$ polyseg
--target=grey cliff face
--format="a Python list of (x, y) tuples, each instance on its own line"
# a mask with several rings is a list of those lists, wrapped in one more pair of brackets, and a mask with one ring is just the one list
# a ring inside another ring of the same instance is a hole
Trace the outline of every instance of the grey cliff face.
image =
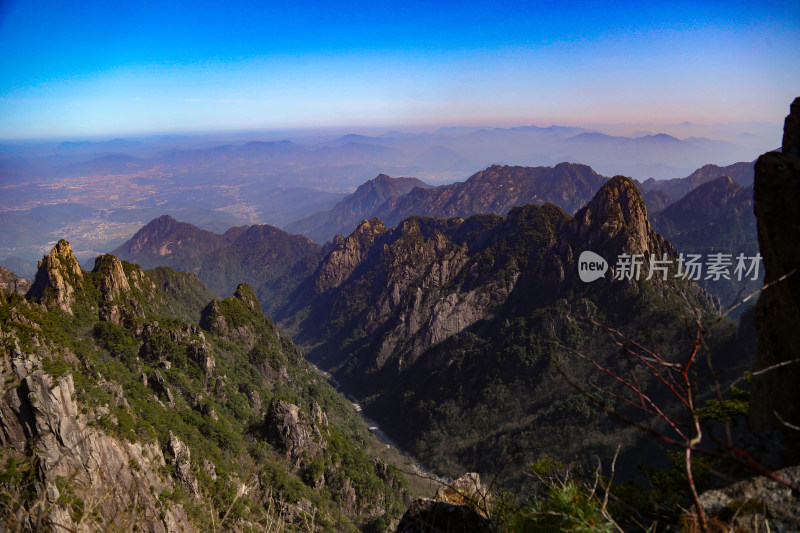
[[(75, 389), (71, 373), (55, 380), (41, 369), (25, 376), (17, 388), (6, 393), (0, 405), (0, 424), (4, 446), (20, 451), (24, 450), (29, 439), (35, 439), (36, 445), (33, 452), (38, 461), (43, 483), (44, 506), (48, 511), (46, 520), (51, 528), (57, 524), (75, 531), (87, 532), (93, 529), (74, 519), (68, 510), (59, 504), (63, 480), (69, 479), (83, 501), (96, 506), (101, 516), (116, 517), (119, 523), (139, 524), (146, 531), (154, 533), (193, 531), (181, 505), (163, 510), (156, 497), (164, 490), (173, 487), (159, 472), (166, 464), (159, 446), (118, 440), (88, 425), (87, 415), (80, 413), (74, 398)], [(140, 465), (137, 469), (129, 468), (131, 464)]]
[(268, 441), (283, 451), (288, 459), (298, 468), (304, 460), (310, 460), (319, 455), (327, 446), (327, 441), (322, 437), (321, 426), (323, 431), (327, 425), (327, 418), (316, 403), (311, 416), (301, 410), (298, 406), (282, 400), (275, 399), (271, 403), (265, 418), (265, 432)]

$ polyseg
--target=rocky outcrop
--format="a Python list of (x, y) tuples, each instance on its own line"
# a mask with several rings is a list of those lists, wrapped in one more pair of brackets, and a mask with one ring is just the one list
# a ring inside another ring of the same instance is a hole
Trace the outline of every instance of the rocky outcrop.
[(338, 286), (350, 276), (355, 269), (366, 257), (368, 251), (378, 236), (384, 233), (388, 230), (380, 219), (375, 218), (368, 220), (363, 220), (352, 234), (338, 242), (323, 260), (314, 276), (314, 291), (320, 293)]
[[(196, 500), (200, 499), (199, 483), (192, 472), (191, 463), (191, 450), (175, 435), (170, 430), (169, 435), (169, 446), (174, 458), (173, 463), (176, 468), (178, 477), (188, 492)], [(214, 464), (211, 464), (212, 469)]]
[[(738, 532), (746, 533), (764, 531), (772, 531), (784, 533), (794, 532), (800, 530), (800, 495), (784, 485), (778, 482), (763, 476), (759, 476), (738, 482), (723, 489), (705, 492), (700, 497), (700, 504), (708, 516), (714, 520), (733, 527)], [(777, 471), (776, 475), (795, 484), (800, 486), (800, 467), (795, 466)]]
[(420, 533), (424, 532), (441, 533), (457, 531), (467, 533), (487, 533), (493, 530), (489, 517), (491, 506), (487, 490), (482, 487), (478, 473), (469, 473), (457, 480), (439, 488), (434, 499), (420, 498), (414, 501), (402, 518), (396, 530), (397, 533)]
[(771, 152), (763, 155), (757, 160), (754, 198), (761, 255), (764, 259), (765, 283), (770, 284), (760, 296), (755, 314), (759, 336), (757, 361), (754, 368), (753, 386), (748, 423), (752, 429), (788, 429), (784, 423), (800, 426), (800, 354), (800, 240), (800, 212), (797, 207), (800, 203), (800, 97), (792, 103), (790, 113), (785, 122), (782, 152)]
[[(313, 418), (301, 410), (298, 406), (279, 399), (273, 399), (268, 409), (264, 423), (264, 427), (266, 439), (284, 453), (289, 461), (299, 468), (303, 460), (311, 460), (327, 448), (327, 442), (323, 437), (319, 427), (325, 415), (318, 410)], [(319, 420), (320, 424), (314, 423), (314, 418)], [(323, 421), (327, 422), (326, 416)]]
[(28, 292), (28, 297), (41, 302), (49, 306), (55, 306), (70, 314), (73, 313), (72, 306), (75, 301), (77, 290), (82, 290), (82, 285), (84, 278), (80, 265), (72, 252), (70, 244), (62, 238), (56, 245), (38, 264), (38, 270), (33, 284)]
[(652, 230), (644, 201), (631, 180), (621, 176), (616, 176), (603, 185), (588, 205), (577, 212), (572, 223), (574, 232), (587, 249), (596, 250), (608, 248), (610, 243), (619, 252), (625, 251), (630, 254), (641, 253), (648, 256), (653, 253), (660, 257), (660, 253), (671, 251), (674, 255), (674, 250), (669, 249), (662, 238)]
[(482, 485), (479, 474), (471, 472), (450, 483), (443, 485), (438, 488), (434, 499), (438, 501), (455, 505), (466, 505), (482, 516), (488, 519), (490, 517), (492, 506), (492, 498), (487, 488)]
[(121, 261), (110, 253), (96, 257), (93, 272), (99, 275), (98, 284), (103, 300), (109, 302), (130, 291), (130, 285), (123, 269)]
[[(54, 379), (42, 370), (37, 370), (25, 377), (12, 395), (6, 395), (0, 420), (4, 435), (11, 440), (3, 445), (23, 451), (28, 440), (35, 443), (33, 452), (43, 484), (41, 491), (43, 499), (43, 526), (53, 528), (57, 524), (62, 528), (84, 532), (93, 531), (125, 523), (138, 524), (146, 531), (155, 533), (193, 531), (181, 506), (164, 507), (158, 499), (162, 491), (173, 488), (162, 476), (159, 470), (166, 465), (159, 446), (118, 440), (87, 425), (87, 417), (80, 413), (74, 398), (75, 390), (71, 373)], [(79, 502), (88, 509), (94, 509), (94, 515), (76, 514), (69, 504), (63, 502)]]
[(7, 269), (1, 266), (0, 267), (0, 292), (4, 292), (9, 294), (12, 293), (23, 295), (29, 290), (31, 282), (27, 279), (17, 276)]
[[(258, 343), (262, 333), (263, 317), (258, 300), (250, 287), (246, 284), (239, 284), (234, 295), (224, 300), (213, 300), (201, 313), (200, 327), (214, 334), (241, 344), (249, 351)], [(270, 324), (274, 333), (278, 334), (277, 329)]]

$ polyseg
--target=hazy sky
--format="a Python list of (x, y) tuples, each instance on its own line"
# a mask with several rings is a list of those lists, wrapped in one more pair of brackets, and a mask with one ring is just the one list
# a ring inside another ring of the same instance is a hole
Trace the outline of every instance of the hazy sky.
[(403, 1), (291, 2), (78, 1), (0, 1), (0, 138), (106, 135), (172, 131), (325, 126), (471, 124), (499, 125), (676, 122), (782, 121), (793, 98), (800, 94), (800, 1), (777, 2), (573, 2), (407, 2)]

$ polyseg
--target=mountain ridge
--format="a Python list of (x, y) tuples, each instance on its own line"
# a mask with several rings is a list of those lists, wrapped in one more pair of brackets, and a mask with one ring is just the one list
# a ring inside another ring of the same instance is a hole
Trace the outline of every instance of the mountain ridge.
[(415, 178), (407, 177), (392, 178), (385, 174), (380, 175), (359, 186), (356, 191), (339, 202), (328, 211), (318, 212), (284, 226), (284, 230), (290, 233), (306, 235), (319, 244), (330, 241), (336, 234), (342, 233), (349, 234), (356, 225), (363, 220), (369, 218), (373, 212), (388, 200), (402, 195), (417, 187), (422, 188), (430, 188), (428, 184)]

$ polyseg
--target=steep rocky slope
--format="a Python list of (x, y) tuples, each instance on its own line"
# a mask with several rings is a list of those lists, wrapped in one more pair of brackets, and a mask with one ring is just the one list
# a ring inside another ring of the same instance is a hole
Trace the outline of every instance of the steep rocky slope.
[[(618, 176), (602, 186), (590, 203), (571, 217), (553, 204), (518, 206), (505, 217), (490, 215), (445, 219), (410, 217), (389, 231), (377, 220), (367, 221), (330, 251), (314, 274), (291, 299), (306, 306), (291, 309), (292, 318), (284, 322), (309, 349), (308, 356), (335, 375), (347, 389), (361, 395), (369, 413), (395, 438), (429, 464), (454, 476), (468, 469), (518, 482), (526, 464), (546, 453), (564, 458), (587, 454), (590, 449), (608, 457), (612, 441), (633, 444), (633, 435), (612, 426), (597, 408), (569, 387), (553, 366), (553, 360), (569, 361), (560, 368), (580, 383), (594, 375), (589, 366), (569, 357), (569, 349), (586, 351), (618, 371), (617, 348), (596, 328), (575, 317), (586, 316), (653, 343), (671, 357), (677, 357), (690, 345), (683, 336), (682, 316), (715, 313), (714, 300), (696, 284), (675, 278), (677, 251), (651, 228), (643, 200), (630, 180)], [(587, 249), (603, 256), (611, 265), (605, 278), (586, 284), (577, 277), (577, 257)], [(727, 346), (725, 368), (732, 373), (744, 371), (751, 356), (729, 345), (733, 329), (726, 325), (714, 342)], [(644, 265), (640, 279), (614, 279), (620, 254), (641, 254)], [(645, 281), (650, 257), (661, 259), (672, 261), (666, 281), (658, 274)]]
[(306, 235), (314, 241), (321, 244), (328, 242), (337, 234), (349, 234), (358, 224), (362, 220), (367, 218), (388, 200), (400, 197), (415, 188), (427, 188), (431, 186), (415, 178), (392, 178), (384, 174), (380, 175), (358, 187), (355, 192), (337, 203), (334, 207), (327, 211), (318, 212), (284, 226), (284, 230), (290, 233)]
[(209, 293), (195, 276), (163, 268), (148, 272), (108, 254), (98, 257), (91, 272), (81, 271), (68, 243), (62, 240), (43, 260), (27, 298), (4, 289), (0, 295), (0, 376), (5, 384), (0, 403), (0, 497), (4, 509), (0, 530), (68, 529), (74, 531), (124, 530), (133, 527), (146, 531), (258, 530), (285, 529), (353, 531), (396, 520), (402, 512), (405, 480), (397, 470), (368, 454), (369, 432), (348, 402), (334, 391), (262, 312), (260, 304), (250, 286), (240, 285), (231, 297), (192, 307)]

